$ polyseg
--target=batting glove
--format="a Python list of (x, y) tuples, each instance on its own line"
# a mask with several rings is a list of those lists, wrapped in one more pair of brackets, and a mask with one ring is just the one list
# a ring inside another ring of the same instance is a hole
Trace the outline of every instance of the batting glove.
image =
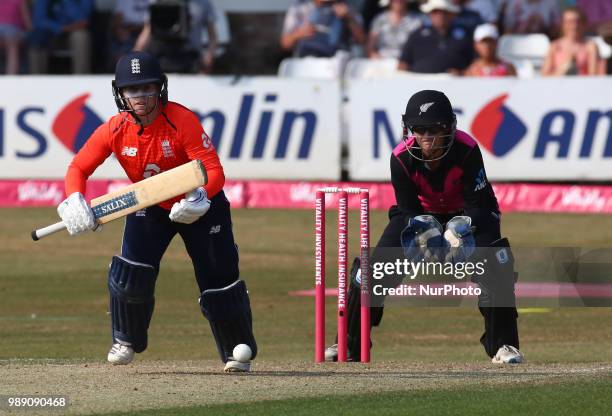
[(207, 193), (205, 189), (201, 188), (197, 188), (197, 189), (185, 195), (185, 198), (181, 199), (181, 201), (174, 204), (168, 217), (174, 222), (189, 224), (193, 223), (205, 214), (210, 209), (210, 201), (207, 197)]
[(90, 230), (95, 230), (98, 226), (93, 213), (91, 209), (85, 200), (84, 196), (79, 192), (75, 192), (59, 204), (57, 211), (60, 217), (64, 223), (69, 234), (72, 235), (78, 234)]

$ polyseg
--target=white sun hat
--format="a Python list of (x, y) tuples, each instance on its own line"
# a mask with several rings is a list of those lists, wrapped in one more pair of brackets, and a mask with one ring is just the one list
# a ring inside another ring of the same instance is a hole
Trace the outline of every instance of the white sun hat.
[(441, 10), (446, 11), (452, 13), (459, 13), (461, 9), (450, 0), (429, 0), (424, 4), (420, 8), (423, 13), (429, 13), (435, 10)]
[(483, 40), (489, 38), (497, 40), (499, 38), (499, 34), (498, 30), (496, 26), (490, 23), (485, 23), (477, 26), (474, 32), (474, 41), (478, 42)]

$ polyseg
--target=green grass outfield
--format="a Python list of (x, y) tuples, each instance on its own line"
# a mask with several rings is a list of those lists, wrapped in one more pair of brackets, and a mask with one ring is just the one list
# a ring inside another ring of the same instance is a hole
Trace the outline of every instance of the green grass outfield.
[(231, 416), (247, 412), (251, 416), (284, 415), (330, 415), (365, 416), (378, 414), (387, 416), (424, 415), (438, 416), (464, 414), (473, 415), (487, 415), (500, 414), (509, 415), (554, 416), (607, 415), (612, 407), (612, 378), (601, 382), (586, 381), (579, 383), (553, 384), (524, 387), (512, 387), (504, 389), (475, 388), (445, 391), (431, 390), (412, 392), (390, 392), (373, 395), (346, 395), (318, 397), (314, 399), (295, 399), (206, 406), (200, 406), (125, 413), (107, 413), (102, 416), (121, 416), (125, 415), (142, 416), (191, 416), (200, 415)]
[[(0, 209), (0, 375), (3, 363), (27, 365), (31, 362), (103, 364), (110, 345), (106, 274), (110, 258), (120, 250), (122, 221), (107, 224), (102, 232), (74, 237), (55, 235), (34, 243), (30, 239), (30, 230), (58, 220), (53, 209)], [(240, 249), (241, 274), (249, 287), (259, 348), (256, 370), (280, 362), (311, 363), (313, 358), (314, 298), (288, 296), (288, 292), (313, 288), (313, 210), (234, 210), (234, 230)], [(477, 310), (449, 308), (388, 308), (381, 327), (374, 329), (372, 358), (375, 363), (395, 362), (447, 366), (459, 363), (489, 367), (488, 359), (478, 342), (482, 329), (482, 319)], [(216, 348), (207, 323), (201, 315), (197, 301), (199, 295), (191, 263), (178, 236), (165, 255), (156, 289), (156, 308), (149, 335), (149, 349), (137, 357), (136, 363), (182, 361), (217, 360)], [(545, 313), (527, 313), (520, 316), (521, 347), (530, 363), (541, 365), (586, 365), (612, 362), (612, 308), (557, 308)], [(542, 214), (538, 215), (508, 214), (503, 217), (503, 232), (515, 246), (573, 246), (612, 247), (612, 216)], [(434, 398), (440, 403), (437, 414), (455, 402), (470, 406), (471, 388), (462, 392), (454, 388), (441, 394), (429, 390), (416, 393), (386, 393), (372, 404), (376, 407), (397, 402), (398, 412), (405, 407), (420, 406)], [(535, 400), (557, 390), (578, 401), (610, 386), (609, 380), (576, 385), (571, 373), (566, 378), (552, 380), (556, 386), (513, 390)], [(318, 413), (323, 407), (334, 406), (335, 399), (318, 399), (309, 407), (300, 400), (249, 404), (249, 409), (279, 409), (279, 414), (293, 406), (303, 412)], [(328, 275), (333, 280), (335, 268), (335, 215), (328, 216)], [(386, 223), (386, 212), (374, 211), (372, 215), (372, 243), (377, 240)], [(490, 391), (479, 396), (482, 413), (501, 400), (500, 392)], [(351, 212), (351, 255), (358, 254), (357, 212)], [(335, 326), (333, 317), (334, 299), (328, 298), (328, 338), (331, 342)], [(351, 408), (367, 408), (347, 398), (341, 401)], [(213, 409), (232, 413), (232, 404)], [(338, 387), (330, 394), (339, 395), (350, 393)], [(557, 406), (563, 401), (550, 399), (550, 406)], [(336, 408), (333, 413), (350, 413), (344, 408)], [(327, 366), (324, 371), (334, 373), (334, 369)]]

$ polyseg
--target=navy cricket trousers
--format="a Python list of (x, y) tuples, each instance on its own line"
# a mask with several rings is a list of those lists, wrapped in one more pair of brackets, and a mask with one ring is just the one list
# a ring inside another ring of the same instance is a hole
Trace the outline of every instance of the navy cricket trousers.
[(170, 212), (156, 205), (131, 214), (126, 217), (121, 253), (128, 260), (152, 265), (159, 272), (160, 263), (163, 255), (174, 236), (178, 233), (184, 242), (188, 253), (192, 261), (198, 286), (201, 294), (205, 290), (225, 287), (236, 281), (239, 277), (238, 256), (238, 251), (233, 235), (229, 202), (222, 191), (211, 199), (211, 206), (207, 213), (192, 224), (184, 224), (172, 222), (168, 216)]

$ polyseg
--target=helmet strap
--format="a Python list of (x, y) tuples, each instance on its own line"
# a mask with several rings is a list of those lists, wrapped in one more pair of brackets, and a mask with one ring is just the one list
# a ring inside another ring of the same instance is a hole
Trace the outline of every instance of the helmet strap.
[[(404, 135), (404, 145), (410, 156), (417, 160), (424, 162), (434, 162), (443, 159), (450, 151), (454, 143), (456, 129), (451, 129), (450, 134), (441, 135), (434, 137), (433, 144), (438, 139), (442, 137), (449, 137), (449, 142), (447, 146), (445, 146), (445, 151), (439, 156), (432, 158), (425, 158), (422, 150), (416, 139), (414, 139), (416, 146), (408, 146), (409, 135)], [(418, 155), (414, 150), (419, 149), (421, 155)]]

